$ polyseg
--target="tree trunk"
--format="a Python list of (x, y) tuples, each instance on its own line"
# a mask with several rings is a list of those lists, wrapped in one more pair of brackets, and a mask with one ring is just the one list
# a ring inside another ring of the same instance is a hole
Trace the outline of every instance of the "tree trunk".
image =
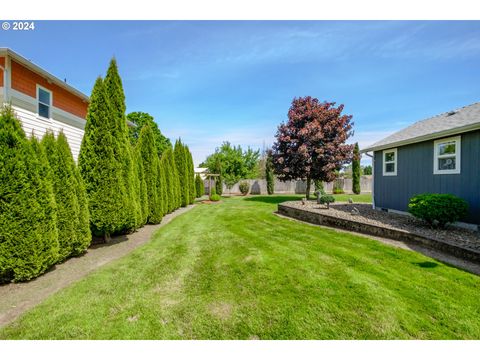
[(311, 178), (309, 177), (307, 177), (306, 190), (306, 199), (309, 200), (310, 198), (311, 181)]

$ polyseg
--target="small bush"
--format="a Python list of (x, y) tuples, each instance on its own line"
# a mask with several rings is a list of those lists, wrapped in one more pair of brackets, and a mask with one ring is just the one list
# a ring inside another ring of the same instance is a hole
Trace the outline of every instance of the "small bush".
[(212, 194), (210, 197), (210, 201), (219, 201), (221, 198), (221, 196), (217, 194)]
[(322, 204), (326, 204), (327, 206), (328, 209), (330, 204), (335, 202), (335, 198), (331, 195), (322, 195), (318, 200), (319, 203)]
[(468, 205), (466, 201), (460, 198), (450, 194), (427, 194), (416, 195), (409, 200), (408, 211), (414, 216), (425, 221), (432, 226), (437, 226), (441, 228), (444, 228), (446, 224), (458, 221), (466, 215), (468, 210)]
[(343, 186), (343, 182), (339, 179), (338, 179), (334, 181), (332, 192), (334, 194), (344, 194)]
[(242, 194), (244, 196), (248, 194), (250, 187), (249, 183), (245, 181), (241, 181), (239, 185), (239, 189)]

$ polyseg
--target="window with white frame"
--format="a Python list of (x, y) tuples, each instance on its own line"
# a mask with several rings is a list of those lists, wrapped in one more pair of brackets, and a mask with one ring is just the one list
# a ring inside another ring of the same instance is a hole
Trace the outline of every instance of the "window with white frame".
[(383, 175), (386, 176), (396, 176), (397, 174), (397, 150), (396, 148), (394, 149), (383, 150)]
[(38, 103), (38, 115), (41, 117), (49, 119), (50, 118), (50, 114), (52, 98), (52, 93), (48, 90), (38, 86), (37, 89), (38, 97), (37, 95)]
[(434, 174), (459, 174), (461, 161), (460, 162), (461, 144), (461, 139), (460, 135), (455, 137), (447, 138), (434, 141)]

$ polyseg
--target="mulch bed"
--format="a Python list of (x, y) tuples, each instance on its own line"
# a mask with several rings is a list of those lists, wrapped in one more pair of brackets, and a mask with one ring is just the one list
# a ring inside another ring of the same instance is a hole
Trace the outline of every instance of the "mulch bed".
[[(316, 201), (307, 201), (305, 205), (298, 201), (289, 201), (282, 204), (292, 207), (306, 210), (339, 218), (382, 227), (392, 229), (406, 231), (410, 233), (469, 249), (480, 251), (480, 232), (472, 230), (449, 226), (444, 229), (434, 229), (430, 227), (422, 221), (411, 216), (393, 213), (389, 213), (372, 209), (371, 204), (349, 203), (340, 203), (330, 204), (330, 210), (323, 205), (317, 204)], [(357, 213), (353, 215), (352, 211)]]

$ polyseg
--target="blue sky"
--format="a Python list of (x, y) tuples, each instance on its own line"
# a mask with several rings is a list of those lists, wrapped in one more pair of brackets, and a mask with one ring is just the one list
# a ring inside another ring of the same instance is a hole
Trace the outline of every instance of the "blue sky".
[(140, 22), (36, 21), (36, 30), (27, 32), (0, 31), (0, 47), (9, 47), (89, 95), (96, 76), (104, 75), (111, 56), (117, 57), (125, 89), (128, 111), (144, 111), (153, 115), (164, 134), (172, 139), (180, 137), (191, 147), (196, 165), (225, 140), (254, 148), (271, 145), (278, 124), (287, 119), (287, 112), (293, 97), (308, 95), (345, 105), (345, 113), (352, 114), (355, 125), (355, 136), (350, 140), (359, 142), (361, 147), (380, 139), (418, 120), (480, 100), (480, 22), (396, 21), (373, 22), (369, 21), (287, 21), (247, 21), (243, 22), (171, 21)]

